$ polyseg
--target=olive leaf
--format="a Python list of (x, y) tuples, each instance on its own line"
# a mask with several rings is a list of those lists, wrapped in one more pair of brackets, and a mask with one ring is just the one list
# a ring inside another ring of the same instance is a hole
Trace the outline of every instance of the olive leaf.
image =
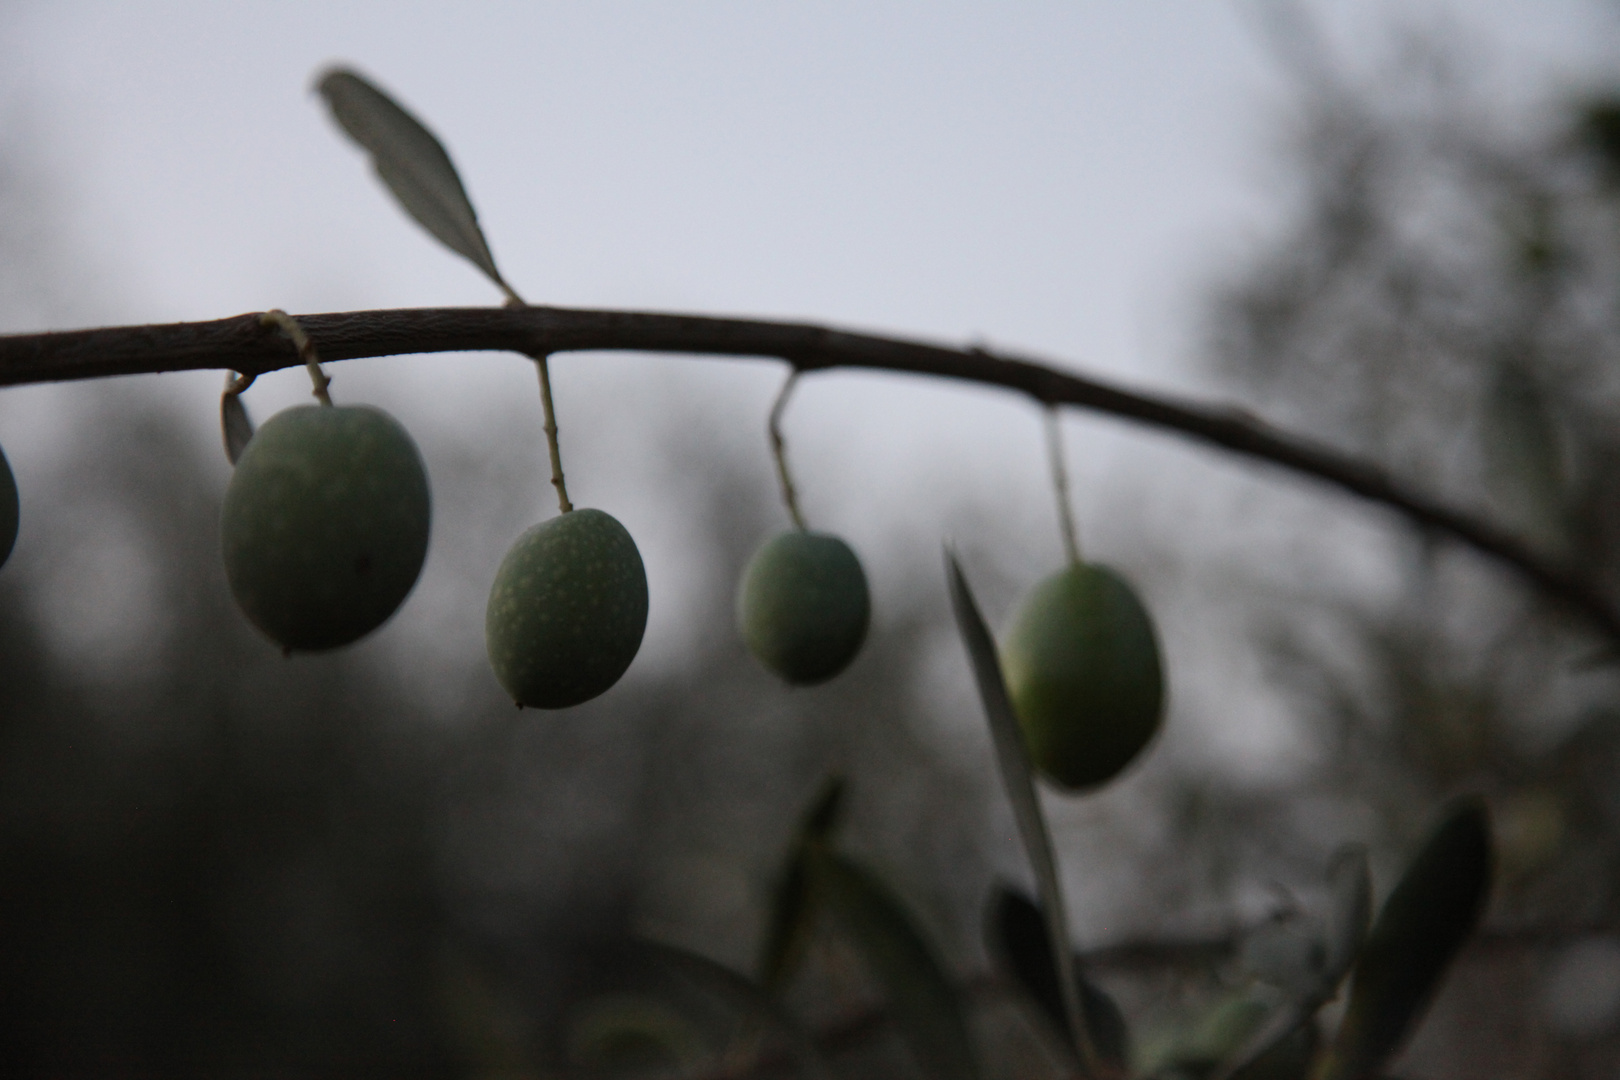
[(831, 1076), (830, 1070), (809, 1036), (764, 989), (735, 971), (704, 956), (678, 947), (645, 939), (637, 939), (637, 944), (648, 958), (689, 981), (716, 998), (723, 999), (739, 1012), (763, 1017), (769, 1021), (773, 1029), (785, 1036), (787, 1056), (800, 1076), (818, 1080)]
[[(987, 949), (1006, 969), (1015, 982), (1027, 992), (1062, 1036), (1074, 1045), (1065, 1016), (1053, 952), (1042, 912), (1038, 905), (1021, 892), (998, 883), (987, 906), (985, 932)], [(1080, 992), (1083, 1013), (1094, 1046), (1102, 1062), (1123, 1074), (1129, 1067), (1129, 1031), (1124, 1017), (1113, 998), (1086, 978), (1078, 955), (1072, 957), (1074, 976)]]
[[(1268, 995), (1258, 995), (1251, 989), (1223, 994), (1177, 1027), (1148, 1036), (1141, 1050), (1138, 1075), (1163, 1080), (1188, 1080), (1193, 1077), (1206, 1078), (1215, 1075), (1222, 1062), (1230, 1060), (1234, 1050), (1254, 1041), (1254, 1037), (1275, 1016), (1275, 1005)], [(1232, 1080), (1304, 1080), (1319, 1040), (1314, 1025), (1305, 1024), (1297, 1026), (1237, 1072)]]
[(976, 1080), (980, 1073), (958, 994), (900, 902), (868, 871), (819, 842), (806, 849), (805, 864), (816, 899), (852, 939), (873, 976), (882, 983), (902, 1036), (925, 1074), (943, 1080)]
[(566, 1056), (571, 1065), (588, 1073), (602, 1076), (692, 1072), (711, 1059), (711, 1054), (695, 1024), (661, 996), (640, 992), (600, 993), (571, 1003), (565, 1035)]
[(1325, 951), (1325, 973), (1332, 981), (1334, 990), (1350, 969), (1366, 938), (1371, 918), (1372, 892), (1366, 845), (1350, 843), (1341, 846), (1331, 860), (1327, 874), (1330, 904), (1324, 937)]
[(1229, 1080), (1279, 1049), (1314, 1017), (1320, 1008), (1336, 995), (1366, 936), (1371, 904), (1371, 884), (1365, 846), (1347, 843), (1336, 851), (1325, 874), (1329, 895), (1329, 908), (1324, 923), (1302, 930), (1297, 924), (1306, 920), (1287, 920), (1266, 929), (1245, 945), (1245, 958), (1250, 969), (1283, 991), (1286, 997), (1220, 1063), (1210, 1080)]
[(1273, 918), (1244, 935), (1239, 953), (1239, 966), (1246, 975), (1291, 996), (1306, 996), (1319, 987), (1326, 964), (1325, 932), (1320, 920), (1304, 913), (1296, 913)]
[(1308, 1024), (1321, 1004), (1320, 1000), (1300, 996), (1288, 999), (1271, 1010), (1256, 1026), (1220, 1063), (1209, 1075), (1210, 1080), (1232, 1080), (1243, 1075), (1245, 1070), (1281, 1046)]
[(1246, 935), (1241, 950), (1241, 964), (1249, 974), (1290, 995), (1324, 1002), (1335, 995), (1367, 933), (1371, 904), (1371, 887), (1365, 845), (1345, 844), (1336, 851), (1325, 874), (1329, 903), (1324, 917), (1318, 918), (1299, 911), (1274, 919)]
[[(947, 579), (953, 610), (969, 658), (987, 717), (1001, 777), (1013, 809), (1023, 846), (1033, 868), (1051, 947), (1058, 956), (1071, 956), (1072, 950), (1055, 858), (1034, 782), (1031, 761), (1005, 685), (995, 645), (953, 551), (945, 549)], [(1098, 1055), (1084, 1022), (1079, 989), (1070, 965), (1055, 965), (1066, 1028), (1073, 1037), (1076, 1054), (1086, 1074), (1097, 1073)]]
[(473, 207), (451, 159), (439, 140), (419, 121), (380, 89), (352, 70), (333, 67), (322, 74), (316, 86), (338, 123), (354, 141), (371, 154), (375, 170), (407, 213), (445, 245), (477, 266), (510, 297), (517, 298), (499, 273)]
[(1500, 365), (1488, 389), (1484, 417), (1484, 456), (1489, 484), (1515, 522), (1536, 542), (1551, 547), (1561, 543), (1565, 533), (1568, 468), (1557, 417), (1543, 388), (1521, 363), (1507, 362)]
[(812, 846), (829, 840), (841, 817), (845, 784), (840, 777), (830, 777), (802, 819), (774, 889), (769, 919), (757, 968), (760, 982), (771, 991), (779, 991), (796, 969), (808, 945), (816, 914), (805, 857)]
[(1483, 912), (1491, 880), (1493, 860), (1488, 812), (1482, 800), (1469, 796), (1449, 803), (1441, 820), (1382, 907), (1354, 965), (1349, 1006), (1318, 1076), (1319, 1080), (1357, 1080), (1379, 1074), (1386, 1062), (1399, 1050), (1433, 998), (1447, 968), (1477, 925)]
[(254, 428), (241, 397), (237, 379), (228, 372), (226, 380), (226, 389), (221, 398), (221, 428), (225, 453), (231, 465), (236, 465), (254, 433)]

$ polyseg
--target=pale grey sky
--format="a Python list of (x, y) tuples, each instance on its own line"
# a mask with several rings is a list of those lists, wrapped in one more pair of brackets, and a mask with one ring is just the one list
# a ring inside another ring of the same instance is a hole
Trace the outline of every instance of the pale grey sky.
[[(1124, 373), (1170, 364), (1180, 344), (1159, 325), (1178, 316), (1200, 259), (1266, 207), (1257, 155), (1284, 91), (1245, 0), (1115, 3), (1084, 4), (718, 3), (483, 4), (469, 8), (397, 3), (15, 3), (5, 17), (0, 99), (41, 135), (81, 241), (118, 284), (108, 317), (199, 318), (264, 306), (271, 295), (291, 309), (489, 301), (491, 289), (400, 220), (308, 91), (314, 71), (335, 59), (353, 63), (399, 94), (443, 136), (462, 167), (508, 275), (537, 302), (782, 313), (957, 337), (979, 332)], [(1453, 17), (1508, 72), (1581, 65), (1607, 44), (1595, 5), (1567, 0), (1459, 4)], [(1408, 4), (1325, 4), (1335, 44), (1356, 58)]]

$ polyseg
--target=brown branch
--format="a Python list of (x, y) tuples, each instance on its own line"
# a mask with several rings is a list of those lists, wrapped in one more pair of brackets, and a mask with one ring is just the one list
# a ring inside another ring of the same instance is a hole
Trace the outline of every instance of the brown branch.
[[(533, 307), (382, 310), (297, 316), (327, 361), (410, 353), (498, 350), (537, 355), (588, 349), (780, 358), (801, 371), (859, 368), (938, 376), (1019, 391), (1044, 404), (1073, 406), (1147, 424), (1307, 475), (1395, 510), (1422, 527), (1449, 536), (1512, 567), (1544, 593), (1576, 609), (1612, 640), (1620, 641), (1620, 612), (1578, 571), (1537, 554), (1516, 537), (1486, 521), (1451, 508), (1401, 484), (1372, 465), (1273, 429), (1240, 410), (1217, 408), (1123, 389), (1022, 358), (800, 324), (668, 314)], [(254, 375), (300, 363), (284, 338), (261, 325), (257, 313), (208, 322), (137, 326), (0, 337), (0, 385), (214, 368)]]

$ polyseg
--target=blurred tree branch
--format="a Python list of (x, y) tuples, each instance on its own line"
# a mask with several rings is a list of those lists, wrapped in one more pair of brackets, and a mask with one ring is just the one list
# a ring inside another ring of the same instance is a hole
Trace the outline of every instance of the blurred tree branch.
[[(1505, 529), (1422, 495), (1369, 463), (1272, 428), (1243, 410), (1208, 406), (1125, 389), (1015, 356), (837, 330), (813, 325), (655, 313), (530, 307), (375, 310), (298, 316), (326, 361), (426, 352), (498, 350), (534, 355), (586, 350), (616, 350), (780, 358), (801, 371), (850, 368), (892, 371), (957, 379), (1019, 391), (1046, 405), (1069, 405), (1142, 423), (1301, 473), (1397, 511), (1423, 529), (1447, 535), (1515, 569), (1536, 588), (1581, 613), (1605, 636), (1620, 642), (1620, 612), (1578, 568), (1544, 557)], [(255, 313), (215, 321), (106, 328), (0, 337), (0, 386), (199, 369), (228, 369), (252, 376), (302, 363), (283, 337), (264, 327)]]

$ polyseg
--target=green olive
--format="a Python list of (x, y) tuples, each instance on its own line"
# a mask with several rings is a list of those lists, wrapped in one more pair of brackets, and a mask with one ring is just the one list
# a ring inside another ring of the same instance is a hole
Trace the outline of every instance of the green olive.
[(1110, 568), (1078, 562), (1036, 584), (1015, 615), (1001, 650), (1001, 661), (1010, 696), (1035, 767), (1058, 786), (1070, 790), (1092, 788), (1111, 780), (1131, 763), (1160, 729), (1165, 689), (1160, 654), (1151, 618), (1129, 584)]
[(19, 521), (19, 497), (14, 477), (3, 451), (0, 449), (0, 567), (6, 562), (13, 548), (18, 531)]
[(376, 628), (394, 613), (414, 586), (426, 556), (431, 516), (427, 477), (418, 450), (406, 430), (386, 412), (367, 406), (300, 406), (276, 414), (254, 434), (241, 455), (225, 495), (221, 527), (224, 564), (233, 596), (250, 621), (286, 650), (324, 650), (350, 643)]
[(599, 696), (617, 682), (634, 659), (644, 634), (650, 604), (644, 564), (632, 537), (616, 519), (601, 510), (577, 509), (531, 527), (514, 543), (496, 574), (486, 611), (487, 653), (498, 680), (520, 707), (563, 709)]
[(737, 599), (737, 620), (746, 645), (759, 661), (790, 684), (807, 685), (826, 681), (844, 669), (858, 652), (868, 629), (870, 606), (867, 584), (859, 559), (845, 542), (831, 535), (800, 530), (780, 534), (759, 547), (746, 568)]

